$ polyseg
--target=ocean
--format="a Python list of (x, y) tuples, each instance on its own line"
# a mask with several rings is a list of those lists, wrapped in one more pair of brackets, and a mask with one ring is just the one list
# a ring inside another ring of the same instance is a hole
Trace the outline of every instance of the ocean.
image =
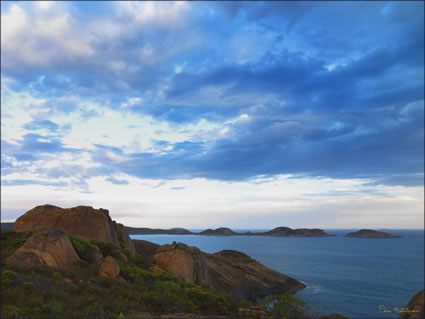
[(350, 318), (399, 318), (398, 309), (402, 309), (417, 292), (424, 288), (424, 230), (384, 230), (402, 236), (401, 238), (348, 238), (343, 236), (351, 230), (335, 230), (327, 229), (327, 233), (337, 235), (330, 237), (306, 237), (224, 236), (172, 235), (131, 235), (131, 238), (147, 240), (159, 244), (168, 244), (174, 241), (197, 247), (210, 254), (225, 249), (237, 250), (247, 254), (265, 265), (305, 283), (308, 287), (298, 292), (295, 296), (307, 302), (310, 307), (322, 315), (337, 312)]

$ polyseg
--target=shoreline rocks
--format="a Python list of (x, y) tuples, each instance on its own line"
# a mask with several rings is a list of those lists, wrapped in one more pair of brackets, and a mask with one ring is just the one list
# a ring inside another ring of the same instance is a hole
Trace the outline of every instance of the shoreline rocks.
[(412, 297), (412, 298), (403, 310), (404, 310), (401, 314), (399, 318), (400, 319), (423, 319), (425, 316), (425, 294), (424, 290), (422, 290)]
[(175, 276), (178, 278), (189, 281), (213, 290), (228, 293), (232, 299), (239, 300), (247, 300), (255, 302), (263, 300), (267, 296), (273, 294), (282, 294), (287, 293), (292, 294), (299, 290), (306, 288), (304, 284), (263, 265), (247, 255), (237, 251), (230, 250), (226, 250), (213, 254), (208, 254), (201, 251), (195, 247), (190, 247), (182, 243), (174, 243), (170, 245), (164, 245), (158, 248), (153, 258), (154, 262), (152, 270), (160, 272), (166, 272)]

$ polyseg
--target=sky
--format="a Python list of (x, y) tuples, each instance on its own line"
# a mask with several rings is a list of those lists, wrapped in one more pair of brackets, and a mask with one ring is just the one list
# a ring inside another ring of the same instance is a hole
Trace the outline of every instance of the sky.
[(24, 2), (1, 2), (1, 221), (12, 221), (36, 205), (51, 204), (64, 207), (83, 205), (109, 209), (112, 218), (126, 225), (137, 227), (158, 227), (268, 229), (279, 226), (333, 228), (424, 228), (424, 3), (420, 1), (296, 2)]

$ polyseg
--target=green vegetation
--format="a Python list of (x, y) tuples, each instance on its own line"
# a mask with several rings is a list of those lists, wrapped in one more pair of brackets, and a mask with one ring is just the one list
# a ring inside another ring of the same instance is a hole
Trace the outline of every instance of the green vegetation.
[(12, 254), (25, 243), (26, 240), (34, 234), (37, 230), (21, 233), (17, 233), (11, 230), (3, 230), (2, 229), (0, 238), (1, 248), (1, 260), (3, 261), (5, 257), (9, 256)]
[[(81, 259), (74, 267), (74, 271), (62, 272), (49, 268), (28, 268), (17, 265), (5, 265), (5, 259), (18, 249), (35, 231), (20, 233), (9, 231), (1, 231), (1, 241), (1, 314), (2, 318), (147, 318), (154, 318), (165, 313), (189, 313), (203, 315), (220, 315), (237, 316), (239, 308), (249, 308), (253, 305), (248, 302), (238, 302), (231, 299), (225, 294), (212, 291), (189, 282), (185, 282), (165, 273), (154, 272), (150, 270), (150, 263), (141, 255), (130, 256), (129, 252), (111, 244), (69, 236), (71, 242)], [(290, 295), (278, 295), (268, 297), (263, 307), (272, 318), (318, 318), (318, 314), (312, 314), (304, 302)], [(99, 266), (93, 263), (96, 254), (99, 255), (98, 248), (103, 256), (111, 255), (116, 259), (120, 267), (120, 277), (117, 281), (98, 276)], [(250, 262), (255, 261), (247, 255), (227, 250), (220, 254)], [(324, 318), (345, 318), (336, 313)], [(123, 261), (121, 254), (128, 256), (128, 262)]]
[(307, 318), (311, 317), (309, 314), (309, 308), (305, 302), (291, 295), (285, 294), (286, 295), (281, 295), (267, 296), (265, 302), (264, 309), (268, 311), (273, 318), (280, 318), (284, 319), (297, 318)]
[(251, 258), (251, 257), (245, 254), (238, 251), (232, 250), (223, 250), (218, 253), (218, 254), (235, 260), (238, 261), (248, 263), (255, 262), (255, 260)]
[[(232, 301), (226, 294), (217, 293), (188, 282), (184, 282), (164, 273), (157, 273), (149, 270), (149, 265), (142, 256), (137, 254), (129, 259), (128, 263), (119, 260), (119, 253), (129, 253), (109, 244), (87, 241), (81, 238), (71, 237), (71, 241), (78, 254), (84, 260), (75, 265), (74, 272), (62, 272), (49, 268), (27, 268), (14, 265), (5, 265), (5, 259), (21, 246), (32, 233), (18, 233), (10, 232), (2, 232), (1, 239), (1, 264), (2, 268), (1, 279), (2, 290), (1, 309), (2, 318), (38, 318), (42, 317), (57, 318), (80, 318), (84, 317), (99, 318), (115, 318), (119, 317), (130, 318), (142, 318), (156, 317), (161, 314), (182, 312), (200, 314), (223, 315), (236, 315), (239, 307), (250, 307), (249, 303)], [(97, 275), (98, 267), (89, 263), (94, 245), (98, 246), (102, 254), (115, 256), (120, 266), (122, 279), (113, 281)]]

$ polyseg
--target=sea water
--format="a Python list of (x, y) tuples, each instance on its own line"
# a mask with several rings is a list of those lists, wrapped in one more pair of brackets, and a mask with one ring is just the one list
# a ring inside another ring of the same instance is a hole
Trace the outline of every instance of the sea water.
[(424, 288), (424, 230), (385, 230), (391, 233), (401, 235), (401, 238), (355, 238), (343, 237), (350, 230), (325, 230), (329, 233), (337, 235), (330, 237), (286, 237), (252, 236), (209, 236), (187, 235), (132, 235), (131, 238), (147, 240), (161, 245), (170, 243), (174, 241), (197, 247), (206, 252), (213, 253), (225, 249), (237, 250), (247, 254), (265, 265), (305, 283), (307, 287), (294, 295), (307, 302), (309, 306), (322, 315), (337, 312), (351, 318), (398, 318), (400, 314), (398, 309), (402, 309), (417, 292)]

